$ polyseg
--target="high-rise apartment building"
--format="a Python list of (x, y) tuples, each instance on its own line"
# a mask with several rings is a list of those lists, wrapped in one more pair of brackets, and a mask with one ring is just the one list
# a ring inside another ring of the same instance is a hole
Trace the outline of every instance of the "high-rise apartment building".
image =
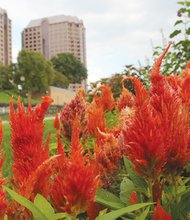
[(61, 15), (60, 16), (56, 16), (38, 19), (36, 20), (32, 20), (22, 32), (22, 47), (30, 50), (39, 52), (43, 54), (47, 58), (45, 59), (50, 59), (60, 53), (72, 53), (76, 57), (86, 66), (86, 55), (85, 32), (85, 28), (82, 21), (76, 17)]
[(12, 42), (11, 25), (11, 21), (8, 17), (6, 10), (0, 8), (0, 63), (7, 65), (11, 63), (12, 61)]

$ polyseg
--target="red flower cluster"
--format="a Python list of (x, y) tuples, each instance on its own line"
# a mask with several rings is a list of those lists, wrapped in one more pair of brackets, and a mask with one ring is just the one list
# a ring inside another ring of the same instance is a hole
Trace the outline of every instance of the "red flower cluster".
[[(53, 100), (49, 97), (43, 97), (41, 104), (37, 105), (34, 111), (30, 105), (26, 111), (24, 105), (20, 103), (20, 100), (18, 100), (17, 111), (14, 110), (13, 102), (11, 99), (10, 106), (10, 121), (12, 133), (11, 136), (11, 145), (13, 152), (13, 163), (12, 167), (13, 173), (13, 177), (12, 181), (14, 190), (29, 199), (33, 199), (38, 192), (46, 197), (49, 195), (50, 187), (50, 183), (49, 179), (51, 174), (52, 168), (52, 163), (54, 163), (55, 158), (49, 158), (49, 138), (48, 136), (46, 146), (44, 146), (43, 141), (44, 127), (43, 120), (46, 112), (50, 104)], [(17, 214), (17, 207), (13, 205), (10, 210), (11, 216), (13, 213)]]
[(72, 136), (72, 140), (70, 152), (68, 158), (66, 157), (63, 149), (61, 145), (60, 138), (58, 142), (59, 144), (59, 153), (62, 153), (62, 168), (58, 170), (58, 172), (55, 178), (52, 190), (52, 201), (55, 208), (59, 211), (66, 211), (71, 214), (75, 216), (80, 213), (87, 211), (94, 199), (95, 195), (99, 182), (99, 177), (96, 169), (95, 162), (88, 156), (84, 155), (84, 151), (79, 141), (79, 128), (78, 121), (77, 118), (74, 122)]
[(165, 211), (160, 204), (160, 202), (158, 202), (156, 207), (154, 211), (153, 218), (153, 220), (172, 220), (172, 217), (165, 212)]
[(94, 94), (94, 98), (93, 102), (95, 103), (97, 107), (101, 107), (102, 108), (104, 112), (109, 111), (113, 109), (115, 105), (115, 103), (112, 92), (111, 93), (111, 88), (107, 85), (101, 85)]
[(189, 114), (185, 104), (184, 104), (179, 92), (173, 89), (172, 87), (161, 73), (160, 70), (160, 66), (163, 58), (169, 47), (168, 47), (161, 57), (156, 62), (151, 73), (151, 89), (149, 93), (145, 90), (140, 81), (135, 78), (131, 78), (134, 84), (136, 94), (133, 108), (135, 112), (130, 125), (124, 129), (120, 142), (128, 158), (132, 161), (137, 172), (142, 176), (155, 179), (162, 173), (170, 174), (174, 175), (178, 174), (190, 159), (190, 150)]
[[(133, 107), (134, 103), (134, 96), (128, 89), (123, 86), (122, 87), (122, 92), (117, 103), (117, 108), (119, 111), (119, 112), (127, 106), (129, 107)], [(125, 78), (122, 80), (124, 83)]]
[(94, 149), (95, 159), (96, 157), (97, 169), (99, 170), (100, 174), (100, 181), (101, 179), (100, 185), (105, 188), (107, 188), (112, 183), (111, 178), (114, 178), (114, 175), (118, 170), (120, 166), (121, 156), (122, 158), (121, 150), (119, 146), (117, 138), (115, 138), (113, 134), (99, 132), (99, 138)]
[(80, 128), (80, 135), (82, 135), (86, 134), (87, 130), (87, 107), (88, 105), (85, 99), (84, 91), (80, 90), (79, 91), (75, 97), (74, 100), (73, 98), (69, 104), (65, 104), (61, 111), (60, 116), (60, 120), (62, 127), (62, 132), (61, 130), (62, 135), (70, 140), (71, 139), (72, 129), (72, 125), (77, 114), (79, 118)]

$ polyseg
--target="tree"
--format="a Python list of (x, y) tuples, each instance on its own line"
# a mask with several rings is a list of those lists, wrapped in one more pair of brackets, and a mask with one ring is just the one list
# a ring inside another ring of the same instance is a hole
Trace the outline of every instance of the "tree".
[[(190, 60), (190, 39), (189, 41), (190, 35), (190, 1), (188, 0), (184, 0), (177, 3), (181, 6), (177, 13), (178, 19), (175, 23), (174, 26), (175, 30), (169, 35), (170, 39), (174, 41), (172, 49), (168, 52), (164, 59), (162, 67), (162, 71), (164, 75), (169, 75), (172, 73), (180, 73), (181, 71), (185, 66), (187, 61)], [(166, 46), (167, 45), (161, 45), (163, 46), (158, 46), (154, 48), (154, 52), (153, 55), (155, 58), (160, 54), (162, 53)]]
[(53, 78), (51, 84), (53, 86), (59, 87), (62, 88), (68, 88), (69, 84), (69, 81), (67, 77), (63, 74), (55, 70), (53, 73)]
[(12, 65), (7, 66), (0, 64), (0, 89), (5, 90), (9, 90), (14, 88), (13, 79)]
[(52, 78), (53, 71), (52, 62), (48, 61), (39, 53), (34, 52), (23, 49), (19, 53), (17, 60), (18, 64), (15, 78), (15, 82), (22, 85), (24, 90), (28, 92), (29, 97), (33, 94), (39, 93), (40, 94), (46, 92), (47, 89), (51, 82)]
[(54, 69), (63, 74), (68, 78), (71, 83), (81, 83), (81, 81), (87, 78), (87, 70), (85, 66), (81, 63), (79, 59), (74, 56), (73, 54), (69, 53), (61, 53), (54, 57), (53, 57), (51, 61), (52, 61), (54, 68)]

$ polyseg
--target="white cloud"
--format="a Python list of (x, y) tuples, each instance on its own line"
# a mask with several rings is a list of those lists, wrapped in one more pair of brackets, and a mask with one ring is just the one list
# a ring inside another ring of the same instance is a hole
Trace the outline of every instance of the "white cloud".
[(110, 75), (123, 69), (125, 64), (131, 63), (136, 64), (138, 60), (144, 61), (147, 56), (151, 58), (152, 49), (150, 41), (152, 40), (155, 45), (161, 44), (162, 40), (160, 29), (162, 28), (166, 37), (172, 32), (176, 14), (178, 7), (176, 0), (165, 1), (165, 0), (109, 0), (52, 0), (19, 0), (15, 1), (9, 0), (1, 0), (0, 7), (6, 9), (13, 23), (13, 57), (15, 58), (17, 53), (21, 47), (21, 33), (25, 26), (33, 19), (49, 16), (63, 14), (76, 16), (82, 19), (86, 28), (87, 48), (87, 60), (89, 76), (90, 81)]

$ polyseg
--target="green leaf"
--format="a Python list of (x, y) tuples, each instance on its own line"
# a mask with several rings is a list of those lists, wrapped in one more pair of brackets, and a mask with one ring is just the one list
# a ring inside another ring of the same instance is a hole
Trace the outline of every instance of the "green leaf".
[(108, 209), (107, 208), (102, 210), (99, 212), (98, 218), (99, 217), (105, 215), (107, 213)]
[(181, 20), (177, 20), (174, 25), (175, 26), (182, 23), (184, 22)]
[(120, 188), (120, 197), (121, 201), (128, 205), (130, 205), (130, 198), (133, 191), (136, 191), (133, 182), (126, 177), (125, 177), (121, 183)]
[(102, 216), (96, 218), (96, 220), (114, 220), (122, 216), (137, 210), (150, 205), (155, 204), (153, 203), (139, 203), (141, 204), (137, 204), (126, 207), (115, 211), (113, 211)]
[(172, 38), (173, 38), (182, 32), (180, 31), (182, 30), (175, 30), (175, 31), (171, 33), (169, 37)]
[(37, 194), (34, 200), (34, 205), (39, 208), (39, 210), (47, 216), (47, 217), (55, 213), (55, 212), (52, 206), (51, 205), (42, 195), (38, 194)]
[(70, 220), (71, 219), (67, 213), (58, 213), (48, 216), (50, 220), (64, 219), (66, 219)]
[(29, 200), (20, 195), (7, 187), (4, 187), (5, 189), (12, 198), (20, 204), (25, 207), (31, 211), (33, 215), (35, 220), (49, 220), (33, 203)]
[(184, 13), (189, 11), (186, 9), (188, 8), (180, 8), (180, 12)]
[(190, 211), (190, 192), (188, 191), (187, 190), (185, 194), (184, 192), (184, 194), (181, 198), (180, 202), (176, 205), (172, 207), (172, 215), (174, 220), (179, 220), (177, 219), (183, 220), (187, 219), (187, 215)]
[(124, 163), (126, 170), (127, 174), (129, 174), (129, 176), (133, 183), (136, 188), (136, 191), (141, 192), (147, 193), (147, 184), (144, 179), (137, 175), (135, 171), (133, 170), (131, 166), (131, 162), (125, 157), (124, 158)]
[(183, 2), (176, 2), (181, 5), (185, 5), (185, 3)]
[(135, 220), (146, 220), (147, 218), (147, 216), (149, 212), (150, 207), (147, 207), (140, 215), (135, 218)]
[(112, 209), (119, 209), (123, 207), (125, 207), (124, 203), (116, 196), (113, 194), (101, 188), (100, 187), (97, 191), (95, 198), (95, 202), (99, 203), (103, 205)]
[(190, 29), (189, 27), (186, 31), (186, 34), (190, 35)]

